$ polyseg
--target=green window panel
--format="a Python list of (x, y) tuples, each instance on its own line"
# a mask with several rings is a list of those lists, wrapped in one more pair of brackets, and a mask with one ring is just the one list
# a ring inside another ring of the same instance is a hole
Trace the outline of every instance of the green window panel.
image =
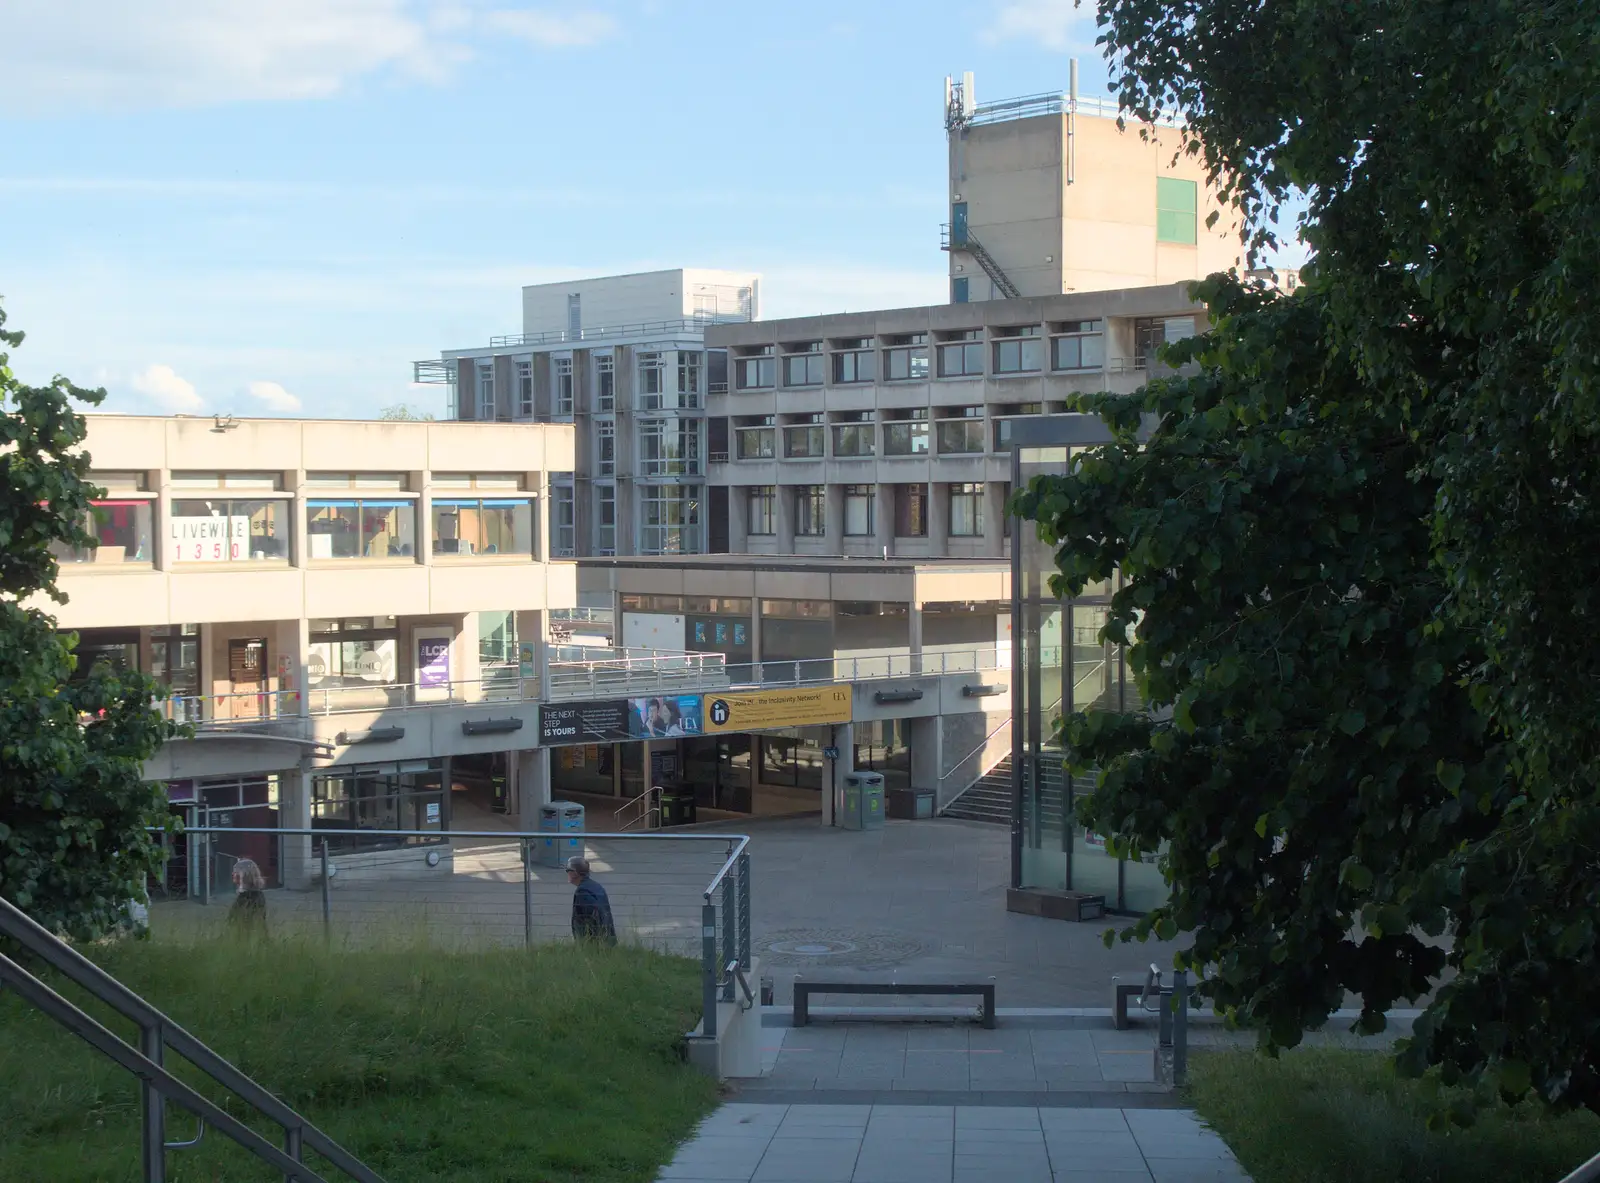
[(1157, 177), (1157, 242), (1193, 245), (1197, 243), (1197, 182), (1167, 177)]

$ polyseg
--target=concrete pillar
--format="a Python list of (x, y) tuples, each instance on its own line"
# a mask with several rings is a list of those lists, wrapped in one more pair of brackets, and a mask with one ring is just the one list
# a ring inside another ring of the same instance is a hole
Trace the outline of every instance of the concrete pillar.
[[(309, 768), (284, 772), (279, 774), (279, 826), (284, 829), (308, 830), (311, 824), (312, 772)], [(283, 834), (280, 840), (280, 874), (285, 887), (292, 890), (308, 890), (313, 884), (318, 866), (311, 836), (307, 834)]]
[(434, 552), (433, 521), (431, 511), (431, 482), (432, 474), (429, 470), (413, 474), (418, 480), (419, 495), (416, 502), (417, 519), (415, 525), (415, 548), (418, 561), (425, 566), (432, 566)]
[(909, 604), (907, 649), (911, 659), (911, 668), (919, 671), (923, 644), (923, 603), (915, 599)]
[(474, 612), (463, 613), (452, 647), (452, 676), (460, 685), (456, 696), (469, 701), (476, 701), (481, 695), (481, 668), (479, 662), (479, 644), (478, 615)]
[(936, 715), (908, 719), (911, 751), (911, 787), (923, 789), (937, 789), (940, 775), (941, 739), (940, 717)]
[(985, 538), (985, 554), (991, 557), (1004, 557), (1004, 532), (1006, 483), (999, 481), (989, 481), (984, 484), (983, 505), (984, 516), (982, 525)]
[(518, 818), (518, 828), (525, 830), (537, 829), (539, 807), (551, 802), (550, 748), (538, 748), (514, 752), (512, 762), (515, 772), (516, 792), (511, 801)]

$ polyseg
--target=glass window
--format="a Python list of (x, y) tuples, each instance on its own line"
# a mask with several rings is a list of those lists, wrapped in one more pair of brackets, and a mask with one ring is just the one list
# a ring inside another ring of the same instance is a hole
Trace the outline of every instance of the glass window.
[(1002, 330), (994, 344), (994, 369), (997, 374), (1035, 372), (1043, 368), (1044, 349), (1037, 325), (1021, 328)]
[(478, 393), (477, 410), (477, 418), (481, 420), (493, 420), (495, 416), (495, 399), (493, 365), (492, 361), (482, 361), (477, 363), (477, 389)]
[(702, 356), (700, 352), (680, 351), (677, 355), (678, 362), (677, 369), (679, 406), (692, 408), (700, 406), (699, 397), (701, 392)]
[(911, 411), (912, 418), (892, 420), (884, 423), (884, 455), (926, 455), (929, 451), (929, 427), (926, 410)]
[(1162, 345), (1193, 336), (1196, 330), (1195, 318), (1191, 316), (1184, 317), (1146, 318), (1136, 320), (1134, 328), (1135, 364), (1136, 368), (1145, 368), (1156, 359), (1156, 354)]
[(869, 349), (834, 354), (834, 365), (833, 382), (842, 384), (872, 382), (876, 376), (875, 353)]
[(641, 474), (649, 476), (700, 475), (700, 433), (703, 420), (674, 418), (663, 420), (640, 420), (638, 424)]
[(573, 556), (575, 552), (575, 496), (573, 487), (552, 485), (551, 490), (553, 526), (553, 553), (563, 557)]
[[(938, 449), (941, 454), (981, 453), (985, 450), (983, 420), (979, 417), (969, 416), (957, 419), (943, 419), (938, 422)], [(981, 408), (971, 408), (977, 412), (981, 417)]]
[(852, 729), (854, 748), (854, 767), (859, 770), (877, 772), (884, 776), (885, 788), (911, 788), (911, 720), (875, 720), (854, 722)]
[(797, 730), (800, 735), (768, 734), (761, 737), (762, 759), (761, 781), (766, 784), (815, 789), (821, 789), (824, 763), (822, 740), (814, 733), (820, 729), (802, 728)]
[(825, 431), (818, 416), (819, 422), (812, 424), (788, 426), (784, 428), (785, 456), (795, 458), (822, 458), (824, 454), (824, 441)]
[(984, 487), (981, 483), (960, 483), (950, 485), (949, 524), (949, 535), (953, 537), (978, 537), (984, 534), (984, 517), (983, 513)]
[(913, 346), (885, 349), (885, 378), (892, 381), (899, 380), (926, 380), (929, 376), (929, 351), (925, 343)]
[(826, 487), (821, 485), (803, 485), (795, 488), (795, 532), (797, 536), (823, 536), (826, 532)]
[(554, 414), (561, 416), (572, 416), (574, 409), (574, 388), (573, 359), (569, 357), (557, 357), (552, 359), (554, 391)]
[(858, 422), (834, 426), (834, 453), (835, 457), (856, 456), (873, 456), (875, 446), (875, 426), (870, 422)]
[(895, 537), (925, 537), (928, 531), (927, 512), (928, 489), (924, 484), (904, 484), (895, 486)]
[(771, 427), (755, 427), (751, 428), (739, 428), (736, 433), (736, 455), (738, 459), (758, 459), (773, 458), (775, 454), (775, 430)]
[(532, 367), (532, 360), (517, 360), (515, 364), (516, 376), (516, 386), (518, 398), (518, 413), (520, 417), (529, 418), (534, 415), (534, 393)]
[(775, 488), (771, 486), (753, 486), (748, 488), (748, 534), (767, 536), (776, 534), (775, 499)]
[(1076, 335), (1058, 336), (1053, 339), (1054, 354), (1052, 364), (1055, 370), (1101, 369), (1104, 357), (1104, 338), (1098, 327), (1100, 322), (1087, 322), (1096, 325), (1096, 330)]
[(613, 485), (596, 485), (595, 490), (596, 518), (596, 552), (600, 555), (614, 555), (616, 550), (616, 491)]
[(532, 555), (535, 549), (533, 499), (434, 499), (432, 504), (433, 548), (435, 554), (477, 555), (494, 554)]
[(312, 778), (311, 826), (318, 831), (331, 831), (325, 835), (330, 851), (343, 852), (389, 848), (445, 841), (442, 835), (413, 838), (373, 837), (361, 831), (408, 830), (441, 832), (447, 823), (448, 796), (443, 787), (442, 760), (419, 762), (418, 771), (407, 765), (319, 773)]
[(415, 555), (415, 506), (410, 500), (307, 500), (307, 556), (312, 559), (381, 558)]
[(174, 500), (169, 528), (174, 562), (236, 562), (256, 560), (286, 560), (289, 554), (288, 503), (281, 500)]
[(615, 357), (610, 354), (602, 354), (595, 357), (596, 375), (596, 412), (610, 412), (615, 410)]
[(94, 500), (82, 523), (84, 530), (96, 540), (85, 548), (52, 543), (50, 549), (60, 563), (147, 563), (153, 561), (152, 548), (153, 515), (150, 501), (138, 500)]
[(596, 423), (597, 476), (612, 476), (615, 472), (615, 423), (611, 421), (601, 421)]
[(940, 377), (954, 377), (979, 375), (983, 373), (983, 350), (982, 343), (978, 341), (962, 341), (942, 344), (938, 348)]
[(870, 536), (874, 534), (874, 490), (872, 485), (845, 485), (844, 490), (844, 535), (853, 537)]
[(749, 389), (767, 389), (775, 386), (776, 359), (771, 356), (741, 358), (737, 359), (735, 371), (737, 388), (742, 390)]
[(647, 554), (700, 553), (699, 535), (701, 487), (697, 485), (639, 485), (638, 490), (640, 510), (640, 553)]
[(787, 354), (784, 359), (784, 382), (786, 386), (797, 386), (820, 385), (823, 381), (824, 367), (824, 357), (821, 353)]
[(1157, 177), (1157, 242), (1187, 245), (1195, 245), (1197, 241), (1197, 182), (1170, 177)]

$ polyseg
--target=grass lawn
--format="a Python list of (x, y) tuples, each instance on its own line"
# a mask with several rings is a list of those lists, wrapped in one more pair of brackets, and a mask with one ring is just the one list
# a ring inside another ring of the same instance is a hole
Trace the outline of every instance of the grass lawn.
[[(405, 1181), (645, 1181), (671, 1156), (675, 1146), (716, 1103), (717, 1086), (677, 1059), (676, 1044), (698, 1017), (698, 966), (639, 949), (583, 949), (568, 945), (459, 954), (418, 948), (332, 952), (313, 942), (276, 941), (255, 947), (220, 940), (189, 946), (133, 941), (92, 951), (105, 967), (300, 1111), (393, 1183)], [(15, 998), (0, 993), (0, 1180), (104, 1182), (139, 1179), (138, 1095), (130, 1077)], [(168, 1155), (172, 1183), (282, 1180), (215, 1131), (198, 1148)], [(194, 1119), (169, 1105), (168, 1140), (192, 1138)], [(276, 1143), (278, 1127), (251, 1122)], [(82, 1006), (80, 991), (55, 984)], [(124, 1035), (132, 1029), (118, 1020), (107, 1024)]]
[(1188, 1095), (1197, 1112), (1225, 1139), (1255, 1183), (1554, 1183), (1600, 1149), (1600, 1119), (1585, 1112), (1553, 1119), (1528, 1106), (1485, 1113), (1472, 1128), (1429, 1131), (1425, 1124), (1443, 1090), (1435, 1083), (1398, 1080), (1383, 1055), (1363, 1051), (1305, 1047), (1273, 1060), (1251, 1050), (1194, 1052), (1191, 1056)]

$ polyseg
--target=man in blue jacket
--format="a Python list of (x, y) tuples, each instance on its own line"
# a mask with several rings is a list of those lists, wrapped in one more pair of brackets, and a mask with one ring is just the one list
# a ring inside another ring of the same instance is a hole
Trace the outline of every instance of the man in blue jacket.
[(589, 861), (580, 857), (574, 857), (567, 862), (568, 881), (575, 887), (571, 927), (575, 938), (597, 940), (609, 945), (616, 944), (616, 933), (608, 897), (604, 887), (591, 878)]

